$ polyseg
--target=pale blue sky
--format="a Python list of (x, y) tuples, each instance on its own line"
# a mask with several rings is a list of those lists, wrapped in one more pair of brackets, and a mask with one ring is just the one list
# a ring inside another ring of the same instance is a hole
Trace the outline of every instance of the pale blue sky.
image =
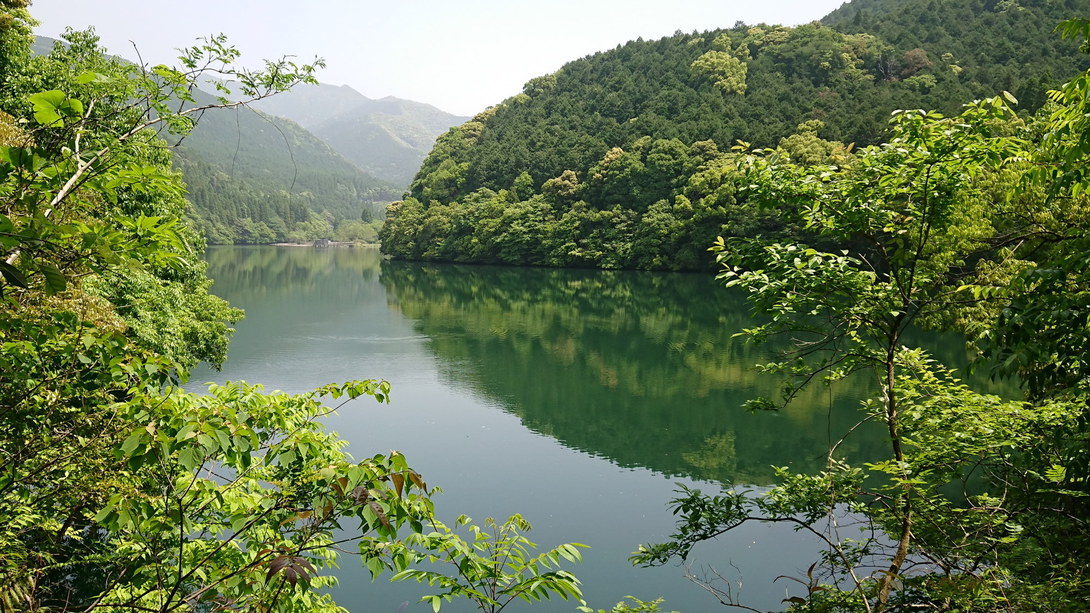
[(680, 31), (700, 31), (732, 26), (736, 22), (796, 25), (818, 19), (842, 4), (842, 0), (563, 0), (529, 2), (524, 0), (315, 0), (187, 0), (181, 3), (158, 0), (34, 0), (31, 12), (41, 23), (36, 33), (55, 38), (69, 25), (80, 29), (93, 24), (108, 50), (133, 60), (135, 43), (147, 63), (169, 63), (175, 56), (174, 49), (190, 45), (198, 37), (223, 32), (243, 53), (243, 63), (289, 54), (306, 61), (320, 55), (329, 65), (318, 75), (321, 82), (350, 86), (373, 99), (389, 95), (429, 103), (454, 114), (472, 115), (519, 92), (526, 80), (555, 71), (568, 61), (639, 38), (656, 39)]

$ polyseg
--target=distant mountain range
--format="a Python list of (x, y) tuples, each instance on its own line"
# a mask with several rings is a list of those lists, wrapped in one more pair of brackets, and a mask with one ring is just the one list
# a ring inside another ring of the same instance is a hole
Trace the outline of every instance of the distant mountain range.
[[(212, 243), (256, 243), (330, 237), (346, 222), (380, 223), (386, 204), (402, 196), (439, 134), (467, 120), (421, 103), (389, 97), (379, 100), (370, 99), (348, 87), (322, 85), (303, 87), (240, 109), (213, 109), (203, 114), (195, 130), (184, 139), (167, 138), (175, 148), (175, 166), (183, 171), (189, 194), (191, 223)], [(38, 36), (32, 48), (37, 53), (48, 54), (56, 40)], [(213, 95), (197, 91), (197, 104), (213, 104)]]
[[(192, 133), (176, 147), (176, 165), (183, 170), (193, 208), (192, 221), (211, 243), (260, 243), (332, 237), (347, 239), (361, 237), (359, 227), (344, 235), (344, 222), (381, 223), (386, 204), (401, 197), (438, 135), (464, 120), (427, 105), (394, 98), (371, 100), (348, 87), (322, 85), (305, 87), (254, 103), (248, 108), (207, 111)], [(212, 103), (211, 94), (198, 93), (198, 103)], [(374, 237), (374, 231), (362, 233)]]
[(392, 97), (370, 99), (350, 87), (321, 84), (316, 86), (303, 86), (286, 93), (257, 102), (252, 106), (266, 113), (290, 119), (317, 136), (363, 171), (396, 185), (408, 186), (439, 135), (469, 119), (444, 112), (430, 105)]

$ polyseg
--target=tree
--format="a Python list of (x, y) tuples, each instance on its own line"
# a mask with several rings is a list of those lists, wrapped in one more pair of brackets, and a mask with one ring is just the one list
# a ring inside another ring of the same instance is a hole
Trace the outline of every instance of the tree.
[[(312, 79), (313, 66), (271, 61), (260, 73), (230, 67), (238, 53), (219, 36), (183, 52), (180, 68), (132, 66), (107, 58), (90, 34), (74, 33), (51, 56), (24, 61), (3, 74), (3, 91), (25, 101), (6, 110), (26, 114), (26, 124), (2, 114), (0, 163), (0, 437), (0, 608), (7, 610), (174, 611), (241, 608), (286, 611), (338, 610), (329, 596), (309, 589), (330, 584), (318, 574), (335, 556), (334, 531), (353, 518), (363, 559), (373, 572), (406, 566), (408, 556), (391, 556), (387, 547), (403, 525), (418, 531), (431, 512), (427, 486), (397, 452), (353, 463), (317, 421), (330, 411), (320, 400), (369, 396), (387, 402), (390, 385), (380, 381), (349, 382), (290, 397), (243, 384), (212, 388), (209, 396), (188, 395), (176, 387), (197, 360), (222, 361), (234, 309), (208, 294), (196, 237), (181, 224), (184, 187), (155, 128), (184, 134), (205, 107), (193, 106), (192, 87), (211, 71), (237, 80), (236, 102), (224, 85), (217, 106), (234, 106)], [(17, 45), (5, 30), (4, 44)]]
[[(36, 24), (29, 14), (28, 10), (29, 0), (3, 0), (0, 4), (0, 74), (8, 74), (26, 60), (29, 53), (29, 46), (33, 36), (31, 28)], [(7, 99), (11, 92), (5, 90), (0, 92), (0, 97)]]
[(576, 543), (563, 544), (535, 556), (530, 554), (537, 546), (522, 534), (532, 527), (522, 516), (515, 514), (499, 525), (493, 518), (486, 519), (484, 529), (471, 524), (468, 516), (459, 516), (455, 528), (467, 527), (472, 539), (468, 542), (439, 521), (432, 521), (432, 531), (411, 536), (407, 541), (408, 546), (420, 545), (427, 554), (426, 559), (433, 564), (441, 562), (457, 569), (450, 576), (435, 570), (407, 569), (394, 576), (394, 580), (413, 580), (442, 588), (442, 593), (423, 597), (421, 602), (430, 602), (434, 611), (439, 612), (443, 600), (449, 601), (454, 597), (470, 599), (483, 613), (498, 613), (517, 599), (532, 603), (556, 595), (567, 601), (568, 597), (582, 601), (578, 578), (560, 568), (562, 559), (573, 564), (582, 560), (579, 549), (586, 546)]
[(691, 63), (691, 71), (695, 74), (709, 78), (714, 81), (714, 86), (725, 94), (744, 94), (746, 90), (746, 82), (747, 66), (744, 60), (748, 58), (748, 48), (741, 44), (738, 50), (733, 50), (729, 35), (723, 34), (716, 38), (713, 44), (716, 48), (705, 53)]
[[(1036, 314), (1053, 313), (1061, 300), (1081, 322), (1087, 313), (1072, 266), (1043, 296), (1033, 284), (1048, 278), (1057, 237), (1049, 225), (1055, 210), (1038, 169), (1056, 170), (1049, 153), (1013, 115), (1003, 97), (972, 104), (954, 119), (920, 111), (895, 113), (890, 143), (862, 150), (845, 166), (797, 166), (772, 152), (754, 152), (745, 171), (750, 199), (798, 211), (804, 223), (849, 249), (827, 252), (800, 244), (722, 238), (715, 246), (726, 285), (746, 288), (756, 311), (769, 319), (747, 333), (756, 340), (787, 334), (796, 344), (783, 360), (760, 367), (787, 378), (781, 399), (755, 402), (752, 409), (773, 410), (796, 397), (802, 387), (820, 381), (831, 384), (860, 371), (873, 375), (879, 392), (861, 406), (861, 420), (883, 424), (889, 456), (852, 467), (837, 457), (838, 442), (829, 449), (826, 470), (810, 476), (779, 469), (780, 484), (767, 492), (730, 491), (717, 497), (686, 489), (671, 503), (680, 519), (670, 542), (640, 548), (633, 561), (650, 565), (688, 556), (694, 545), (750, 521), (788, 522), (826, 542), (828, 553), (812, 567), (803, 595), (787, 599), (793, 609), (885, 611), (917, 606), (939, 610), (1013, 610), (1054, 607), (1085, 599), (1088, 554), (1080, 443), (1086, 440), (1085, 374), (1068, 367), (1081, 361), (1081, 342), (1066, 344), (1050, 334), (1082, 339), (1083, 324), (1068, 336), (1057, 322), (1034, 319), (1047, 334), (1010, 347), (1037, 350), (1035, 363), (1068, 373), (1060, 386), (1042, 390), (1031, 380), (1028, 401), (1006, 400), (972, 391), (920, 350), (904, 346), (904, 333), (911, 325), (967, 325), (989, 340), (1014, 332), (1012, 307), (1026, 303)], [(1077, 222), (1059, 242), (1067, 250), (1082, 244), (1086, 199), (1077, 188), (1069, 205)], [(1064, 136), (1066, 169), (1084, 168), (1085, 155), (1070, 149), (1080, 138)], [(847, 513), (864, 519), (862, 536), (848, 535), (840, 524)], [(1056, 118), (1074, 114), (1054, 109), (1043, 142), (1064, 129)], [(1080, 98), (1053, 96), (1069, 109)], [(1020, 277), (1014, 291), (1000, 289)]]
[[(981, 8), (979, 0), (938, 1), (934, 15), (914, 0), (900, 12), (885, 1), (869, 24), (880, 31), (848, 34), (850, 16), (860, 14), (855, 7), (838, 20), (836, 11), (824, 21), (839, 25), (807, 24), (792, 28), (737, 25), (731, 29), (628, 44), (572, 62), (554, 74), (528, 84), (527, 91), (500, 104), (440, 138), (415, 179), (410, 194), (424, 205), (462, 203), (477, 190), (505, 191), (518, 202), (529, 201), (527, 191), (510, 189), (524, 171), (562, 219), (567, 208), (582, 200), (592, 209), (607, 210), (618, 204), (641, 217), (631, 228), (659, 224), (661, 212), (656, 210), (646, 225), (642, 219), (656, 203), (686, 196), (701, 218), (686, 235), (701, 238), (680, 258), (624, 257), (622, 266), (648, 265), (663, 269), (704, 270), (712, 266), (704, 237), (750, 230), (768, 237), (767, 227), (778, 229), (772, 215), (742, 215), (735, 224), (734, 211), (708, 213), (685, 186), (720, 163), (708, 159), (708, 142), (725, 153), (740, 139), (765, 149), (780, 144), (808, 164), (839, 154), (837, 140), (845, 149), (883, 142), (889, 113), (897, 108), (930, 108), (955, 116), (964, 102), (1003, 90), (1024, 91), (1034, 84), (1049, 86), (1075, 75), (1087, 64), (1066, 41), (1048, 39), (1047, 30), (1065, 9), (1058, 1), (1025, 3), (1024, 10), (1001, 12)], [(404, 257), (406, 242), (423, 242), (411, 232), (397, 232), (383, 246), (392, 256)], [(467, 252), (422, 255), (425, 248), (414, 258), (490, 262), (493, 252), (477, 260)], [(548, 265), (594, 265), (593, 258), (568, 258), (566, 249)], [(1002, 65), (998, 57), (1013, 49), (1018, 61)], [(582, 253), (608, 251), (609, 246), (584, 244)], [(579, 243), (540, 235), (539, 242)], [(686, 157), (676, 143), (693, 148)], [(481, 219), (494, 224), (503, 213)], [(646, 239), (630, 234), (626, 242)], [(402, 229), (424, 228), (408, 223)]]

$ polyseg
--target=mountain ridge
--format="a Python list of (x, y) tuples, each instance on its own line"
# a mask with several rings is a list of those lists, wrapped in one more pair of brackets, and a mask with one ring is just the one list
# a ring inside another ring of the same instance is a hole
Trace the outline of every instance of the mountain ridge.
[[(531, 79), (519, 93), (441, 136), (413, 181), (408, 198), (391, 206), (380, 237), (386, 254), (407, 259), (524, 265), (699, 270), (713, 267), (706, 249), (718, 235), (787, 232), (776, 216), (747, 208), (735, 195), (732, 148), (790, 148), (794, 154), (817, 160), (834, 158), (856, 146), (881, 143), (892, 110), (923, 108), (954, 115), (970, 100), (1010, 91), (1023, 101), (1021, 108), (1030, 113), (1045, 102), (1045, 93), (1090, 65), (1074, 44), (1050, 33), (1053, 26), (1074, 13), (1090, 11), (1090, 0), (856, 0), (829, 15), (836, 28), (819, 21), (793, 27), (737, 24), (732, 28), (635, 41), (567, 63), (556, 72)], [(868, 18), (861, 6), (895, 12), (873, 14), (874, 21), (889, 24), (885, 36), (869, 33), (856, 23)]]
[[(343, 223), (369, 222), (382, 217), (384, 206), (401, 195), (403, 187), (369, 175), (295, 122), (243, 106), (235, 109), (212, 108), (203, 113), (193, 130), (184, 138), (162, 134), (174, 150), (174, 167), (182, 170), (191, 206), (186, 213), (192, 224), (210, 243), (260, 243), (287, 240), (295, 241), (331, 237)], [(34, 53), (47, 54), (60, 41), (38, 36), (33, 45)], [(192, 92), (198, 105), (215, 105), (217, 96), (199, 89)]]
[(257, 102), (253, 106), (263, 111), (295, 121), (313, 133), (362, 170), (392, 183), (407, 186), (438, 136), (450, 128), (469, 119), (447, 113), (432, 105), (389, 96), (378, 99), (369, 98), (347, 85), (318, 84), (301, 86), (277, 96)]
[[(398, 197), (400, 187), (363, 172), (319, 138), (292, 121), (249, 108), (241, 107), (234, 109), (215, 109), (205, 112), (193, 131), (179, 142), (168, 140), (175, 148), (176, 166), (183, 169), (190, 196), (195, 223), (213, 243), (235, 242), (252, 243), (331, 237), (338, 222), (378, 218), (385, 203)], [(214, 99), (211, 94), (196, 91), (197, 104), (212, 103)]]

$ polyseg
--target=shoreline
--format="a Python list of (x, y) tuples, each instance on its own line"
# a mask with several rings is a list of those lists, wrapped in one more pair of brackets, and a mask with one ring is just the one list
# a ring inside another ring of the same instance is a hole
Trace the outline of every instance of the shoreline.
[(319, 245), (317, 240), (309, 242), (280, 242), (266, 244), (270, 246), (289, 247), (314, 247), (318, 248), (339, 247), (346, 247), (353, 248), (357, 247), (370, 248), (376, 248), (380, 247), (380, 243), (366, 243), (350, 241), (345, 241), (341, 242), (335, 241), (329, 241)]

